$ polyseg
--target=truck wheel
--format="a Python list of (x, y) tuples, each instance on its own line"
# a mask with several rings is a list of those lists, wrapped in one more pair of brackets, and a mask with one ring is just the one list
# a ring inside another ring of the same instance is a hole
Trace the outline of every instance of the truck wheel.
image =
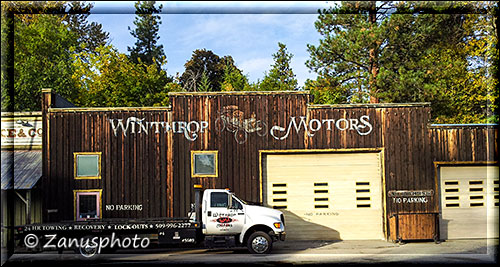
[(88, 245), (89, 246), (81, 247), (80, 246), (79, 251), (82, 256), (86, 258), (90, 258), (97, 254), (97, 247)]
[[(80, 253), (83, 257), (87, 258), (91, 258), (96, 255), (98, 251), (98, 247), (97, 246), (93, 246), (89, 243), (87, 242), (82, 243), (79, 247), (75, 247), (76, 253)], [(87, 238), (87, 240), (90, 240), (91, 237), (85, 237), (80, 240), (85, 240), (83, 239)]]
[(247, 243), (247, 247), (250, 252), (254, 254), (269, 254), (272, 248), (272, 240), (268, 234), (264, 232), (258, 231), (253, 233), (252, 233), (248, 239)]

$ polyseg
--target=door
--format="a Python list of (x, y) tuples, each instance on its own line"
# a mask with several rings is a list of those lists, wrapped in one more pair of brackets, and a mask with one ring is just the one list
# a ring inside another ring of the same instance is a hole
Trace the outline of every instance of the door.
[(229, 207), (229, 198), (230, 194), (226, 191), (213, 191), (215, 192), (210, 192), (209, 201), (206, 214), (206, 235), (237, 235), (241, 232), (245, 222), (245, 215), (244, 206), (239, 201), (232, 197), (232, 208)]
[(384, 239), (383, 226), (382, 181), (380, 153), (319, 153), (289, 154), (270, 154), (265, 156), (263, 181), (264, 201), (266, 205), (284, 211), (288, 239), (294, 240), (331, 240)]
[(440, 234), (442, 239), (484, 238), (499, 238), (498, 229), (499, 177), (498, 173), (499, 169), (497, 166), (442, 166), (439, 168), (440, 184), (441, 213), (440, 224)]

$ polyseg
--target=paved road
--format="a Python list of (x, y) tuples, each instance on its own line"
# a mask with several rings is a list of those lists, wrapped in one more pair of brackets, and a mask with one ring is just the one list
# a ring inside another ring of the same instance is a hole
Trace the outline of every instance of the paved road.
[(271, 255), (250, 255), (245, 249), (231, 250), (177, 249), (121, 250), (114, 254), (103, 254), (89, 260), (67, 251), (60, 255), (55, 252), (48, 252), (33, 254), (17, 253), (9, 261), (7, 265), (29, 264), (33, 266), (43, 263), (55, 263), (76, 265), (81, 264), (88, 266), (94, 265), (135, 264), (227, 264), (236, 263), (240, 265), (250, 264), (283, 265), (353, 263), (357, 264), (390, 263), (437, 263), (446, 264), (497, 263), (498, 239), (458, 240), (448, 241), (437, 244), (430, 242), (414, 242), (403, 244), (399, 244), (383, 241), (341, 241), (337, 242), (325, 241), (307, 241), (297, 242), (289, 241), (276, 243)]

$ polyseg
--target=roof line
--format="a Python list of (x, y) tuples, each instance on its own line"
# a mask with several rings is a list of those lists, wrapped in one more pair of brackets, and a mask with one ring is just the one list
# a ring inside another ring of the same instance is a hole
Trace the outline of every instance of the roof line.
[(206, 96), (219, 95), (275, 95), (286, 94), (293, 95), (298, 94), (302, 95), (303, 94), (305, 95), (310, 93), (310, 91), (218, 91), (216, 92), (169, 92), (168, 95), (171, 96), (203, 96), (208, 95)]
[(82, 107), (60, 108), (49, 108), (48, 110), (49, 114), (51, 112), (85, 112), (102, 111), (100, 112), (107, 111), (149, 111), (153, 110), (162, 111), (171, 111), (171, 106), (166, 106), (168, 107)]
[(348, 104), (309, 104), (306, 106), (310, 109), (336, 108), (361, 108), (359, 107), (368, 108), (380, 108), (401, 107), (414, 107), (425, 106), (429, 106), (432, 104), (429, 102), (417, 102), (415, 103), (370, 103)]

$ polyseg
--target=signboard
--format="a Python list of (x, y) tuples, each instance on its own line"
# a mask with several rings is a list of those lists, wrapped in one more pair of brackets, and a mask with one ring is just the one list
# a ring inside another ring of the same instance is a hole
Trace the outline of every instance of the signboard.
[[(307, 120), (305, 116), (295, 117), (291, 117), (286, 127), (275, 125), (269, 128), (266, 122), (257, 119), (254, 112), (251, 117), (246, 119), (243, 118), (244, 114), (240, 111), (234, 111), (229, 113), (223, 111), (215, 121), (215, 127), (218, 133), (225, 130), (234, 133), (235, 140), (240, 144), (246, 143), (248, 134), (252, 133), (256, 133), (260, 136), (267, 136), (268, 132), (270, 136), (277, 140), (284, 140), (288, 138), (291, 132), (298, 134), (304, 130), (308, 136), (312, 137), (317, 132), (323, 129), (329, 132), (336, 130), (341, 131), (353, 131), (362, 136), (368, 135), (372, 132), (373, 128), (368, 115), (364, 115), (357, 118), (315, 119)], [(171, 122), (161, 121), (146, 121), (145, 118), (129, 117), (130, 118), (108, 119), (115, 137), (120, 131), (125, 137), (128, 134), (134, 134), (165, 133), (170, 131), (179, 134), (183, 134), (187, 140), (194, 141), (199, 137), (200, 133), (204, 133), (207, 129), (209, 125), (209, 121), (175, 121)], [(234, 116), (235, 112), (238, 116)]]
[(35, 116), (25, 116), (21, 117), (16, 115), (12, 116), (5, 116), (2, 113), (1, 130), (1, 144), (2, 148), (13, 147), (18, 147), (23, 149), (37, 147), (41, 147), (42, 143), (42, 121), (41, 117)]
[(434, 196), (434, 190), (430, 189), (432, 190), (392, 190), (388, 192), (388, 197), (392, 198), (392, 202), (397, 204), (416, 203), (427, 203), (429, 202), (429, 198)]

